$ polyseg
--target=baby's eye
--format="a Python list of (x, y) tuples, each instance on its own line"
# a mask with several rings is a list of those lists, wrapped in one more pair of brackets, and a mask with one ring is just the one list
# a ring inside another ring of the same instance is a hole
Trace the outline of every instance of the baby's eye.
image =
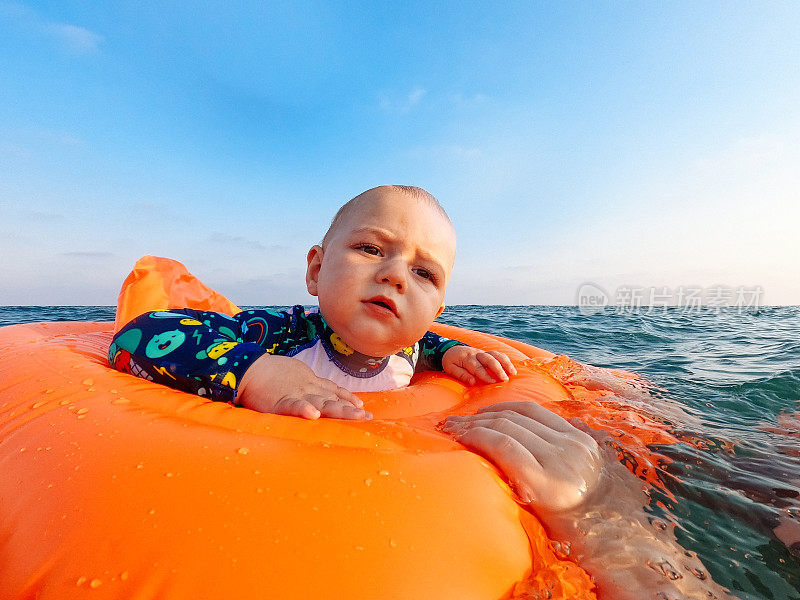
[(431, 272), (423, 268), (416, 268), (411, 270), (418, 276), (424, 279), (434, 281), (434, 277)]
[(356, 249), (360, 250), (367, 254), (377, 256), (382, 256), (381, 251), (378, 247), (371, 244), (360, 244), (356, 246)]

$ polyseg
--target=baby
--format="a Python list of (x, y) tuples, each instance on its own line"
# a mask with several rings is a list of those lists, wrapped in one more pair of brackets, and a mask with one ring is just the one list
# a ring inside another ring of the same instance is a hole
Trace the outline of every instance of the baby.
[(507, 356), (500, 352), (486, 352), (426, 331), (444, 309), (444, 296), (454, 262), (456, 236), (450, 220), (435, 198), (420, 187), (382, 186), (364, 192), (341, 207), (323, 239), (308, 252), (306, 282), (309, 293), (318, 297), (319, 311), (306, 312), (300, 305), (288, 311), (250, 310), (231, 316), (187, 309), (143, 314), (118, 332), (108, 354), (115, 368), (193, 393), (260, 411), (309, 418), (330, 417), (352, 419), (372, 418), (354, 392), (387, 390), (406, 386), (416, 370), (441, 370), (469, 385), (507, 380), (516, 371)]
[[(446, 214), (432, 195), (417, 187), (383, 186), (364, 192), (341, 207), (321, 243), (308, 251), (307, 290), (318, 298), (319, 310), (307, 312), (299, 305), (286, 312), (250, 309), (233, 316), (187, 309), (142, 314), (118, 332), (109, 350), (109, 360), (117, 369), (216, 400), (230, 401), (253, 410), (310, 418), (371, 419), (355, 392), (384, 390), (406, 386), (416, 370), (441, 370), (469, 385), (507, 380), (516, 371), (505, 353), (483, 351), (428, 332), (429, 325), (442, 313), (455, 253), (455, 230)], [(594, 438), (533, 401), (510, 399), (478, 410), (476, 414), (447, 417), (441, 427), (463, 445), (491, 461), (503, 472), (522, 504), (530, 504), (545, 523), (553, 539), (570, 541), (572, 556), (593, 574), (601, 596), (627, 600), (655, 597), (723, 597), (725, 593), (709, 580), (663, 574), (650, 565), (703, 569), (676, 542), (670, 532), (654, 533), (641, 484), (607, 451), (603, 453)]]

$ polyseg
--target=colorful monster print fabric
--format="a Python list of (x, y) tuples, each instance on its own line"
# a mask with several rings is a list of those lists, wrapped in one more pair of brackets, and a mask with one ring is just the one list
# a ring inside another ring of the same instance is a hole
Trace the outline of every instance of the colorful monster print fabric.
[(417, 343), (392, 356), (382, 358), (366, 356), (349, 347), (328, 326), (316, 310), (306, 311), (300, 305), (287, 311), (245, 310), (232, 317), (218, 313), (186, 309), (145, 313), (132, 321), (117, 333), (109, 349), (109, 363), (118, 370), (215, 400), (234, 402), (237, 385), (247, 368), (264, 353), (295, 357), (305, 363), (320, 377), (326, 378), (353, 392), (380, 391), (406, 386), (415, 371), (442, 370), (441, 360), (447, 349), (460, 343), (429, 332)]

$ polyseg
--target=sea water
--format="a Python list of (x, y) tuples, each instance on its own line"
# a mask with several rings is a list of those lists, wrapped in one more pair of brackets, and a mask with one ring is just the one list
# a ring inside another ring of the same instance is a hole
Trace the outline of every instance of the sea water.
[[(624, 310), (610, 308), (587, 315), (576, 307), (516, 306), (456, 306), (447, 308), (440, 321), (520, 340), (588, 364), (632, 370), (651, 382), (652, 417), (669, 421), (681, 443), (653, 448), (673, 460), (659, 474), (669, 494), (653, 493), (651, 511), (676, 522), (675, 534), (684, 547), (699, 554), (714, 579), (742, 599), (800, 600), (800, 307), (764, 307), (753, 309), (695, 307)], [(114, 320), (114, 307), (0, 307), (0, 325), (48, 320)], [(661, 411), (666, 402), (682, 405), (684, 417)]]

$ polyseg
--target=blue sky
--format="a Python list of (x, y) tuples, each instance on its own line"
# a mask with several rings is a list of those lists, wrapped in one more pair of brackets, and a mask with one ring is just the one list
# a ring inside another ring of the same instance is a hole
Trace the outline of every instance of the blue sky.
[(624, 288), (763, 287), (762, 304), (800, 304), (800, 26), (800, 4), (789, 2), (641, 2), (521, 3), (409, 2), (398, 3), (272, 2), (138, 3), (0, 2), (0, 304), (114, 304), (120, 284), (138, 256), (149, 253), (176, 258), (239, 304), (313, 303), (303, 284), (305, 253), (318, 241), (338, 206), (363, 190), (384, 183), (419, 184), (435, 194), (448, 211), (460, 236), (457, 263), (448, 295), (449, 303), (570, 304), (585, 281), (611, 292)]

